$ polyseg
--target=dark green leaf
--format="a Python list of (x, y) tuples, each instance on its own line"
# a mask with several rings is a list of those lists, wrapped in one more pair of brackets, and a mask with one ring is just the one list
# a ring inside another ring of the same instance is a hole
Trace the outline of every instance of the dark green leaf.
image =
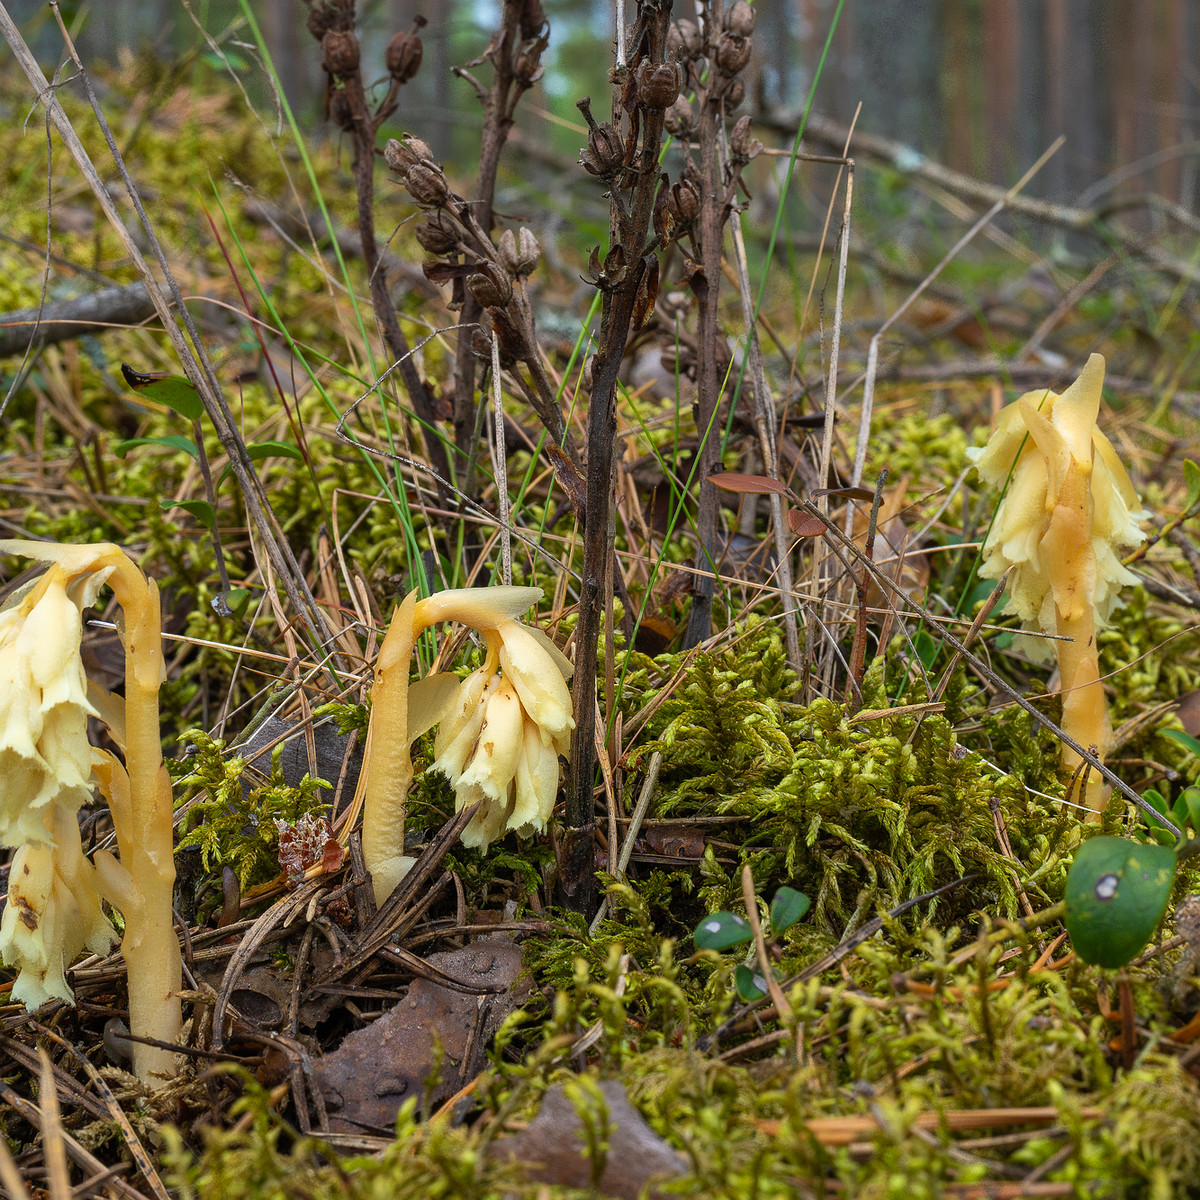
[(122, 364), (121, 370), (127, 384), (144, 398), (152, 400), (169, 408), (190, 420), (198, 420), (203, 412), (203, 405), (192, 383), (185, 376), (162, 373), (142, 373), (135, 371), (126, 364)]
[(1083, 961), (1107, 968), (1124, 966), (1149, 942), (1165, 909), (1174, 879), (1177, 862), (1175, 851), (1167, 847), (1102, 836), (1087, 841), (1077, 853), (1068, 875), (1066, 890), (1066, 923), (1075, 951)]
[[(1177, 839), (1157, 817), (1143, 810), (1142, 815), (1151, 835), (1155, 841), (1164, 846), (1175, 846)], [(1165, 817), (1169, 814), (1165, 798), (1157, 791), (1153, 789), (1148, 789), (1143, 793), (1143, 797), (1156, 813)], [(1173, 822), (1178, 825), (1180, 820), (1173, 810), (1170, 815)]]
[(744, 1002), (750, 1003), (762, 998), (766, 994), (767, 984), (761, 973), (743, 964), (739, 964), (734, 970), (734, 983), (739, 998)]
[(698, 950), (722, 950), (750, 940), (753, 935), (745, 918), (732, 913), (721, 911), (709, 915), (697, 926), (694, 936), (694, 943)]
[(1200, 786), (1193, 785), (1185, 789), (1180, 798), (1183, 807), (1187, 814), (1187, 821), (1195, 832), (1200, 833)]
[(774, 935), (781, 934), (805, 916), (811, 904), (810, 898), (805, 894), (785, 885), (777, 891), (770, 905), (771, 930)]
[(176, 507), (184, 509), (208, 529), (212, 529), (215, 523), (215, 512), (212, 506), (206, 501), (160, 501), (160, 507), (164, 512)]
[(115, 454), (119, 457), (124, 458), (128, 451), (142, 445), (156, 445), (163, 446), (186, 453), (194, 459), (198, 459), (199, 455), (195, 444), (191, 439), (178, 435), (168, 435), (161, 437), (149, 437), (129, 439), (114, 444), (112, 448)]

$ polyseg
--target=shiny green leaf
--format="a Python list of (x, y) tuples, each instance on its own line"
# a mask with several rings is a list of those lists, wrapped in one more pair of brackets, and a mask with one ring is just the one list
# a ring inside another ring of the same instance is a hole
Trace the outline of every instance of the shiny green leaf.
[(1077, 853), (1068, 874), (1066, 890), (1066, 923), (1076, 953), (1085, 962), (1108, 968), (1122, 967), (1138, 954), (1150, 940), (1166, 908), (1178, 863), (1174, 850), (1168, 847), (1102, 836), (1087, 841)]
[(754, 936), (745, 918), (729, 912), (721, 911), (710, 915), (700, 922), (695, 931), (694, 942), (698, 950), (723, 950), (750, 940)]
[(164, 512), (177, 507), (183, 509), (194, 517), (209, 530), (213, 529), (215, 522), (215, 512), (212, 506), (205, 501), (160, 501), (160, 507)]
[(198, 420), (203, 412), (203, 405), (193, 385), (185, 376), (163, 373), (142, 373), (134, 370), (126, 364), (122, 364), (121, 370), (126, 383), (143, 398), (159, 403), (190, 420)]
[(811, 904), (809, 896), (790, 887), (784, 886), (777, 891), (770, 905), (771, 930), (774, 935), (781, 934), (805, 916)]

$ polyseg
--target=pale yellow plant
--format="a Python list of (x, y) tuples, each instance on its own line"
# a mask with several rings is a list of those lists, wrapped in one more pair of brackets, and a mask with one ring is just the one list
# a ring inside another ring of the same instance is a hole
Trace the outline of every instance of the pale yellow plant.
[[(573, 721), (569, 688), (572, 665), (545, 634), (515, 619), (543, 597), (541, 588), (495, 587), (444, 591), (420, 601), (413, 592), (396, 610), (379, 654), (364, 769), (359, 785), (363, 807), (363, 854), (372, 876), (377, 904), (383, 902), (414, 862), (403, 853), (407, 793), (412, 780), (411, 743), (425, 731), (439, 724), (432, 767), (450, 778), (459, 811), (480, 801), (480, 808), (462, 833), (463, 844), (485, 848), (509, 829), (526, 835), (544, 828), (553, 809), (559, 781), (559, 756), (567, 757)], [(486, 646), (485, 663), (462, 680), (445, 672), (408, 685), (410, 662), (417, 636), (426, 628), (441, 621), (454, 621), (478, 629)]]
[[(0, 615), (0, 681), (4, 688), (4, 728), (0, 743), (0, 842), (20, 846), (13, 863), (8, 902), (0, 932), (0, 955), (20, 971), (13, 995), (32, 1007), (51, 996), (72, 1000), (64, 969), (84, 945), (99, 953), (107, 951), (112, 935), (98, 904), (102, 897), (121, 912), (126, 927), (120, 946), (127, 967), (131, 1033), (170, 1044), (179, 1038), (181, 959), (171, 911), (174, 874), (171, 786), (161, 753), (157, 692), (164, 677), (157, 586), (115, 545), (66, 546), (26, 541), (0, 541), (0, 552), (50, 562), (48, 570)], [(80, 656), (82, 611), (104, 584), (112, 589), (122, 610), (126, 671), (124, 701), (94, 688), (89, 693)], [(82, 854), (76, 812), (88, 796), (88, 773), (94, 773), (110, 806), (120, 856), (97, 850), (92, 863)], [(169, 1049), (132, 1043), (134, 1070), (144, 1082), (172, 1073), (178, 1057)], [(101, 715), (124, 754), (124, 762), (87, 746), (87, 715)]]
[[(1038, 661), (1057, 656), (1063, 701), (1062, 730), (1102, 760), (1111, 749), (1112, 731), (1099, 667), (1096, 633), (1107, 624), (1123, 586), (1137, 581), (1120, 557), (1145, 539), (1138, 522), (1146, 518), (1127, 472), (1110, 442), (1097, 425), (1105, 367), (1103, 356), (1092, 354), (1078, 379), (1060, 395), (1046, 390), (1027, 393), (1001, 411), (988, 446), (972, 451), (980, 477), (997, 487), (1007, 487), (983, 550), (982, 577), (999, 578), (1011, 569), (1006, 610), (1062, 640), (1021, 637), (1014, 642)], [(1086, 785), (1086, 802), (1094, 819), (1107, 803), (1108, 789), (1094, 770)], [(1075, 774), (1080, 757), (1064, 745), (1061, 758), (1062, 769)]]

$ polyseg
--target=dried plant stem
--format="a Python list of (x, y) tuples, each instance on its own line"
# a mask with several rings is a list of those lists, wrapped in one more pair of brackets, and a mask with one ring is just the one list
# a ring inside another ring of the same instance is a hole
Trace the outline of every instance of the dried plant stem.
[[(754, 418), (765, 474), (778, 478), (777, 435), (775, 408), (767, 379), (755, 323), (746, 252), (739, 214), (735, 208), (730, 217), (735, 265), (747, 334), (747, 345), (754, 392)], [(773, 493), (769, 497), (778, 568), (778, 577), (783, 607), (783, 622), (789, 662), (798, 675), (802, 668), (796, 613), (798, 605), (794, 589), (788, 531), (785, 522), (782, 497)]]
[[(590, 912), (593, 906), (594, 876), (592, 861), (593, 779), (595, 769), (596, 669), (599, 636), (603, 617), (606, 571), (613, 551), (608, 522), (612, 503), (618, 374), (632, 320), (648, 242), (658, 182), (658, 157), (663, 131), (664, 111), (647, 109), (642, 112), (642, 140), (633, 167), (636, 176), (628, 208), (614, 185), (610, 211), (610, 243), (623, 248), (628, 270), (624, 280), (604, 292), (599, 345), (592, 362), (593, 382), (588, 411), (583, 577), (580, 592), (573, 687), (574, 731), (565, 813), (566, 833), (559, 878), (562, 902), (575, 911)], [(634, 45), (634, 58), (660, 64), (664, 59), (671, 8), (647, 3), (640, 8)], [(619, 102), (614, 104), (614, 117), (620, 113)]]
[(498, 339), (492, 335), (492, 379), (494, 414), (497, 503), (500, 528), (502, 567), (502, 581), (505, 586), (510, 586), (512, 581), (512, 543), (507, 468), (499, 345)]
[[(697, 565), (706, 569), (694, 579), (692, 604), (682, 646), (687, 650), (709, 638), (718, 554), (716, 545), (719, 504), (717, 489), (708, 479), (720, 466), (723, 429), (715, 418), (728, 363), (726, 341), (721, 331), (718, 312), (726, 197), (719, 147), (723, 113), (721, 96), (713, 90), (705, 94), (700, 109), (698, 126), (700, 209), (695, 229), (700, 269), (692, 274), (690, 282), (698, 305), (697, 340), (697, 427), (700, 438), (698, 474), (699, 480), (696, 531), (698, 546)], [(710, 30), (720, 29), (722, 0), (710, 0), (706, 7), (706, 27)]]

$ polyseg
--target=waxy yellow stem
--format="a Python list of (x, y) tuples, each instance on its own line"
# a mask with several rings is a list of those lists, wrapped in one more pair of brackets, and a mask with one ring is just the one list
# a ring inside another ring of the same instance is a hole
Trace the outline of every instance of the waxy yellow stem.
[[(126, 660), (125, 726), (125, 769), (113, 760), (106, 775), (121, 861), (118, 865), (110, 855), (96, 854), (102, 889), (121, 912), (126, 925), (121, 950), (127, 966), (131, 1033), (169, 1043), (178, 1041), (181, 1027), (181, 955), (173, 920), (173, 807), (170, 778), (162, 758), (158, 695), (164, 675), (159, 594), (156, 583), (146, 577), (122, 551), (112, 546), (102, 565), (115, 568), (107, 581), (123, 611)], [(175, 1074), (178, 1056), (166, 1049), (131, 1043), (135, 1074), (144, 1081)]]

